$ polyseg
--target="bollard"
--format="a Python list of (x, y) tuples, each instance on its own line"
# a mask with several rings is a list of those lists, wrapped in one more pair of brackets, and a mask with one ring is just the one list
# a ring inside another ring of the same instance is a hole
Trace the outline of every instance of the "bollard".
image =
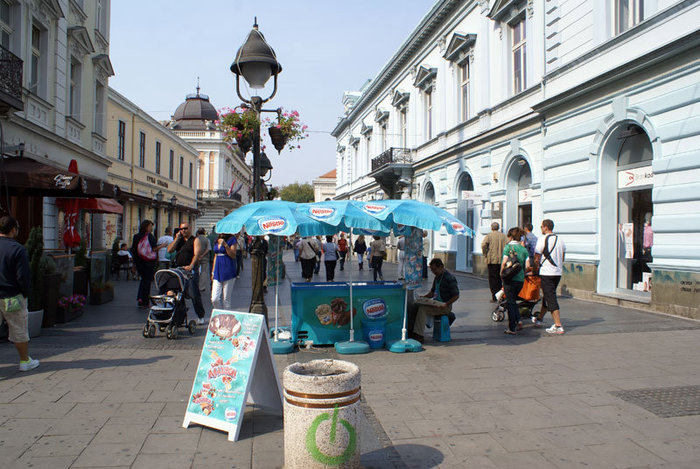
[(360, 371), (357, 365), (345, 361), (327, 359), (293, 364), (287, 367), (283, 374), (284, 396), (284, 435), (285, 469), (338, 468), (360, 468), (360, 436), (359, 432), (360, 392)]

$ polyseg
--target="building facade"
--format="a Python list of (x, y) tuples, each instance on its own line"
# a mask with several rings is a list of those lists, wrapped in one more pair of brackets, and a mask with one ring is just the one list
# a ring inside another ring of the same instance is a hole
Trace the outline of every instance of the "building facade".
[(314, 202), (317, 202), (335, 199), (336, 181), (336, 171), (335, 169), (320, 176), (312, 181), (314, 192)]
[(198, 151), (197, 168), (198, 166), (197, 192), (198, 206), (201, 212), (196, 221), (197, 228), (204, 227), (209, 233), (219, 220), (232, 211), (251, 200), (250, 193), (252, 182), (252, 170), (245, 162), (244, 156), (233, 146), (224, 141), (222, 132), (217, 128), (218, 114), (215, 108), (210, 102), (208, 96), (200, 93), (199, 86), (197, 92), (187, 96), (185, 101), (179, 105), (167, 126), (174, 133)]
[[(105, 110), (109, 77), (114, 74), (109, 57), (109, 0), (0, 0), (0, 55), (2, 59), (2, 70), (0, 74), (0, 111), (6, 118), (1, 121), (4, 168), (11, 200), (2, 202), (3, 208), (17, 217), (22, 227), (20, 240), (27, 236), (29, 227), (43, 226), (45, 249), (61, 249), (61, 215), (56, 203), (56, 197), (88, 196), (103, 197), (115, 196), (112, 185), (105, 185), (109, 161), (106, 157), (106, 126)], [(102, 242), (99, 236), (92, 237), (92, 227), (101, 226), (101, 215), (81, 215), (80, 228), (90, 247), (99, 248)], [(29, 167), (35, 178), (60, 178), (54, 180), (41, 180), (42, 192), (36, 191), (39, 186), (36, 180), (33, 187), (10, 175), (26, 173)], [(67, 173), (69, 165), (80, 172), (81, 177)], [(88, 181), (97, 182), (96, 188), (88, 187)]]
[(155, 222), (154, 235), (159, 238), (167, 227), (175, 228), (183, 221), (193, 224), (197, 214), (197, 170), (198, 152), (191, 146), (122, 95), (110, 88), (108, 92), (107, 115), (107, 158), (111, 164), (109, 171), (109, 181), (120, 188), (119, 200), (124, 206), (123, 215), (105, 215), (104, 230), (108, 247), (116, 239), (121, 239), (128, 243), (137, 232), (142, 221), (147, 219)]
[(587, 0), (571, 3), (554, 0), (439, 0), (371, 83), (344, 97), (345, 114), (333, 132), (338, 144), (336, 198), (366, 199), (408, 196), (446, 208), (479, 233), (475, 240), (433, 233), (433, 250), (447, 261), (447, 267), (462, 271), (485, 272), (479, 244), (494, 220), (506, 228), (532, 223), (537, 229), (544, 218), (551, 218), (568, 247), (562, 291), (575, 295), (700, 318), (700, 254), (686, 248), (685, 242), (700, 232), (700, 115), (697, 111), (700, 64), (699, 3), (695, 1)]

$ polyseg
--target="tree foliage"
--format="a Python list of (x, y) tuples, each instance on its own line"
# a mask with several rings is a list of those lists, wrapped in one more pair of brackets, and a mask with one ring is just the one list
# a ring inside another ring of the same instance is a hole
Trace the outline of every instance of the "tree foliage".
[(300, 203), (313, 202), (314, 200), (314, 191), (312, 185), (307, 183), (301, 184), (296, 182), (283, 187), (279, 191), (279, 195), (282, 200)]

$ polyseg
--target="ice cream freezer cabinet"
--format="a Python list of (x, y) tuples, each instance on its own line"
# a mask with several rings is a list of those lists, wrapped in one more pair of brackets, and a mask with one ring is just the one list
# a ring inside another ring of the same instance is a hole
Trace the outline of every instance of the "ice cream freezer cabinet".
[[(349, 282), (291, 283), (292, 323), (292, 338), (295, 343), (304, 344), (311, 342), (315, 345), (330, 345), (349, 339), (350, 323), (350, 297)], [(387, 343), (400, 339), (403, 322), (404, 291), (401, 282), (353, 282), (353, 298), (355, 339), (360, 341), (363, 336), (363, 323), (366, 330), (379, 323), (383, 323), (385, 327), (384, 337)]]

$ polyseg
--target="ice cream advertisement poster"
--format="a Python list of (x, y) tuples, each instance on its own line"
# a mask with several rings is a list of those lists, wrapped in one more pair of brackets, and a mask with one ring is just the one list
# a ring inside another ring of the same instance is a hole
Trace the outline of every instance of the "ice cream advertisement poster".
[(197, 423), (229, 432), (229, 440), (237, 439), (246, 404), (249, 400), (249, 391), (253, 390), (251, 398), (257, 403), (260, 398), (274, 408), (277, 400), (269, 390), (256, 397), (256, 390), (260, 390), (261, 386), (251, 386), (252, 382), (259, 379), (268, 383), (271, 379), (277, 382), (279, 405), (281, 411), (281, 390), (272, 358), (263, 316), (255, 314), (222, 310), (214, 310), (208, 325), (207, 331), (191, 393), (188, 400), (185, 420), (183, 425), (186, 429), (190, 423)]

